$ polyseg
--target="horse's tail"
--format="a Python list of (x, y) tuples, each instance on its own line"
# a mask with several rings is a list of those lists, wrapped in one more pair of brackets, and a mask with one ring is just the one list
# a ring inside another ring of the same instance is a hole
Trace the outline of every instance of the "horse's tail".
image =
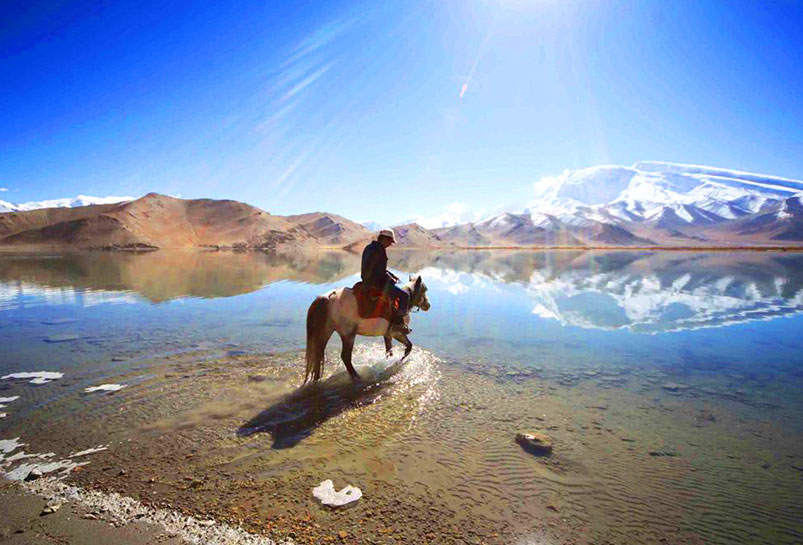
[(311, 305), (308, 311), (306, 329), (307, 333), (306, 356), (306, 370), (304, 384), (311, 377), (313, 381), (317, 381), (322, 376), (324, 361), (324, 354), (326, 345), (333, 332), (328, 323), (328, 298), (324, 296), (318, 296)]

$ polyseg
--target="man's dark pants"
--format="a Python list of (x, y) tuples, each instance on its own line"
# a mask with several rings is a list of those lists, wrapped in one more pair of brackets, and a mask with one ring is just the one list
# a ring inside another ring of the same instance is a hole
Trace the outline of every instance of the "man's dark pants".
[(399, 307), (397, 315), (403, 316), (408, 313), (409, 305), (409, 300), (410, 298), (408, 293), (391, 282), (388, 282), (386, 289), (392, 298), (398, 299), (399, 303)]

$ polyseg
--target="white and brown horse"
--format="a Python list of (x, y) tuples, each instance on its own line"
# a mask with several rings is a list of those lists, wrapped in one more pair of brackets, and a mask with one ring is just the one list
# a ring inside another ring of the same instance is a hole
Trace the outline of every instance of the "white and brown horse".
[[(396, 339), (406, 347), (402, 360), (410, 354), (413, 345), (406, 334), (394, 328), (389, 329), (390, 321), (384, 318), (362, 318), (359, 314), (357, 300), (351, 288), (338, 288), (317, 297), (309, 308), (307, 316), (307, 335), (305, 384), (311, 377), (314, 382), (321, 378), (323, 370), (325, 348), (332, 334), (337, 331), (342, 341), (341, 357), (352, 379), (359, 380), (359, 376), (352, 365), (352, 352), (356, 335), (384, 337), (386, 351), (389, 357), (392, 352), (392, 339)], [(410, 309), (418, 308), (426, 312), (431, 307), (427, 295), (427, 288), (420, 277), (410, 277), (410, 282), (401, 287), (410, 295)], [(404, 317), (404, 323), (409, 324), (409, 314)]]

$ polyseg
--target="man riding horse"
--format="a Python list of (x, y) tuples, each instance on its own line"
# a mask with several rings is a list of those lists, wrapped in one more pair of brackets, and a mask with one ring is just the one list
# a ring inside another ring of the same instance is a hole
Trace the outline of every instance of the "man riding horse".
[(396, 242), (394, 230), (388, 229), (382, 229), (376, 240), (367, 245), (362, 254), (361, 277), (363, 283), (382, 291), (393, 301), (397, 301), (398, 306), (392, 303), (393, 315), (390, 326), (406, 334), (412, 331), (404, 324), (404, 317), (408, 314), (410, 294), (396, 285), (400, 279), (387, 270), (388, 259), (386, 249)]
[[(425, 312), (431, 307), (427, 294), (427, 288), (421, 276), (410, 276), (410, 282), (396, 288), (397, 278), (387, 271), (387, 255), (385, 249), (396, 241), (392, 230), (382, 230), (377, 240), (368, 245), (362, 255), (362, 283), (371, 286), (371, 291), (382, 290), (398, 301), (398, 305), (388, 305), (384, 298), (371, 299), (371, 294), (357, 286), (336, 288), (316, 297), (308, 309), (306, 326), (307, 336), (305, 383), (310, 379), (315, 382), (322, 377), (327, 343), (334, 332), (338, 333), (342, 342), (341, 358), (351, 378), (359, 381), (359, 376), (352, 363), (352, 354), (356, 335), (383, 337), (387, 356), (392, 356), (392, 339), (400, 342), (405, 348), (401, 362), (410, 355), (413, 345), (408, 336), (409, 308), (415, 308)], [(370, 312), (360, 312), (361, 301), (369, 302)]]

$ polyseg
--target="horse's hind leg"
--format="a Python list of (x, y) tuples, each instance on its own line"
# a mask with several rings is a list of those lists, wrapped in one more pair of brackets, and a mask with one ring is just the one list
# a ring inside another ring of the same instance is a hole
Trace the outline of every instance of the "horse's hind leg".
[(386, 357), (388, 358), (392, 357), (393, 354), (392, 349), (392, 339), (390, 336), (386, 335), (385, 337), (384, 335), (384, 343), (386, 351)]
[(353, 380), (359, 380), (360, 378), (352, 364), (352, 355), (356, 334), (352, 333), (350, 334), (341, 334), (342, 346), (341, 357), (350, 375)]

